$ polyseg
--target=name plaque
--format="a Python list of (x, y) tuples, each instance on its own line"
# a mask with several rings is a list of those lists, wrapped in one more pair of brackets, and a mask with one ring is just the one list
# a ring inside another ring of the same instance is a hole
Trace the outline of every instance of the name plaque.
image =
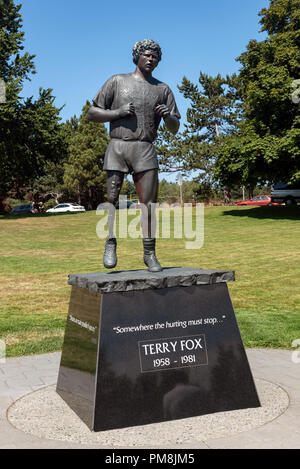
[(138, 342), (140, 360), (141, 372), (147, 372), (188, 367), (193, 367), (208, 364), (207, 349), (204, 333), (199, 335), (167, 338), (143, 341)]

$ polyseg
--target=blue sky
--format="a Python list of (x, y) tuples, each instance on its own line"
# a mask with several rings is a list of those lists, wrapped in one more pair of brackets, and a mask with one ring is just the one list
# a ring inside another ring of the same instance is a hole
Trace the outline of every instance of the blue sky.
[(176, 88), (184, 75), (194, 82), (198, 79), (200, 70), (211, 75), (232, 73), (238, 70), (239, 66), (235, 59), (245, 48), (250, 39), (255, 38), (261, 41), (265, 36), (260, 32), (258, 12), (270, 2), (266, 0), (185, 0), (154, 0), (146, 2), (139, 0), (104, 2), (100, 0), (24, 0), (21, 11), (23, 18), (23, 28), (25, 32), (25, 49), (36, 56), (35, 61), (37, 73), (24, 87), (23, 96), (37, 95), (39, 87), (53, 88), (57, 106), (66, 105), (61, 114), (63, 120), (70, 118), (73, 114), (79, 115), (86, 99), (92, 99), (102, 84), (113, 74), (133, 71), (134, 67), (131, 56), (132, 47), (136, 41), (149, 37), (160, 43), (163, 53), (163, 57), (154, 75), (172, 88), (184, 119), (187, 103)]
[(269, 4), (269, 0), (153, 0), (146, 2), (139, 0), (120, 1), (80, 0), (23, 0), (21, 12), (23, 17), (23, 29), (25, 33), (25, 50), (32, 54), (36, 54), (35, 62), (37, 74), (32, 76), (32, 81), (25, 83), (22, 96), (37, 96), (39, 87), (52, 88), (56, 106), (65, 106), (61, 113), (63, 121), (74, 115), (79, 115), (87, 99), (91, 100), (102, 85), (111, 75), (118, 73), (126, 73), (134, 70), (131, 54), (132, 47), (136, 41), (146, 38), (151, 38), (160, 43), (163, 53), (162, 60), (153, 75), (168, 84), (173, 91), (184, 122), (188, 102), (182, 97), (177, 88), (184, 76), (196, 83), (200, 70), (211, 75), (219, 73), (224, 75), (239, 71), (239, 63), (234, 60), (245, 50), (250, 39), (264, 40), (265, 35), (260, 32), (258, 12)]

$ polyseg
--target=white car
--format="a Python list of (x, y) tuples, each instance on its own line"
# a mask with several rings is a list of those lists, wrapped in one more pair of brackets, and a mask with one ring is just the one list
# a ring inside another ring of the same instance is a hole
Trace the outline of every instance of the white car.
[(47, 213), (54, 213), (73, 212), (85, 212), (85, 208), (82, 206), (75, 203), (63, 203), (58, 205), (53, 208), (47, 210)]

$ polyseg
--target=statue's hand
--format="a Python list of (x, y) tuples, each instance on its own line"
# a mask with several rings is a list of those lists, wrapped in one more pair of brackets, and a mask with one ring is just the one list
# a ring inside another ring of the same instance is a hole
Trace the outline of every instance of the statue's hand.
[(133, 103), (131, 102), (120, 107), (118, 110), (119, 117), (124, 117), (131, 116), (135, 113), (135, 109)]
[(154, 110), (155, 110), (156, 114), (157, 112), (161, 118), (165, 118), (169, 116), (170, 115), (170, 111), (168, 107), (164, 104), (160, 104), (162, 105), (157, 105)]

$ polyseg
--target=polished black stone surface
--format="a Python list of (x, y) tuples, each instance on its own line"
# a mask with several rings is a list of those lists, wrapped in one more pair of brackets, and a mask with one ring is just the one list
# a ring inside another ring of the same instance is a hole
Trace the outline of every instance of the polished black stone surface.
[(101, 303), (101, 294), (92, 293), (87, 290), (73, 287), (71, 293), (68, 316), (58, 379), (57, 386), (57, 391), (61, 396), (86, 424), (92, 430), (94, 423), (95, 379), (96, 379), (100, 313)]
[[(93, 292), (73, 285), (57, 390), (64, 399), (92, 430), (98, 431), (152, 423), (223, 411), (260, 406), (258, 397), (228, 292), (226, 282), (200, 285), (106, 293)], [(85, 300), (88, 305), (88, 313), (85, 312)]]
[(211, 270), (198, 268), (184, 268), (175, 267), (171, 268), (164, 268), (163, 271), (154, 273), (147, 270), (119, 271), (90, 273), (84, 274), (69, 274), (69, 284), (82, 288), (86, 288), (90, 291), (97, 292), (108, 292), (137, 290), (154, 289), (169, 288), (177, 286), (186, 286), (219, 283), (234, 281), (234, 271)]

